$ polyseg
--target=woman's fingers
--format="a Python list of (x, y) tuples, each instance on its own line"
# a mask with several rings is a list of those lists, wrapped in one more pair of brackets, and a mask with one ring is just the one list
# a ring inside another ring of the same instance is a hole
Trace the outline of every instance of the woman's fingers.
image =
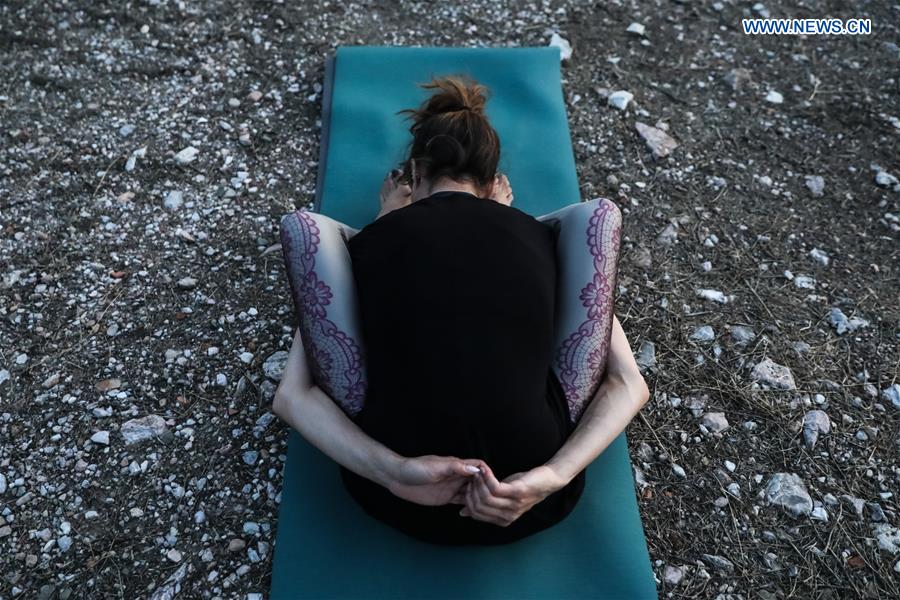
[(505, 526), (512, 522), (512, 518), (507, 512), (484, 504), (473, 489), (476, 487), (470, 484), (466, 492), (466, 507), (459, 513), (463, 516), (470, 516), (475, 519), (503, 526)]
[(520, 495), (518, 487), (512, 484), (506, 482), (502, 482), (498, 480), (490, 468), (485, 463), (483, 471), (483, 476), (484, 482), (487, 488), (492, 495), (510, 498), (518, 498)]
[(503, 510), (513, 510), (516, 506), (516, 502), (508, 498), (493, 495), (489, 489), (484, 476), (477, 476), (470, 482), (470, 487), (474, 487), (475, 494), (483, 506), (486, 506)]

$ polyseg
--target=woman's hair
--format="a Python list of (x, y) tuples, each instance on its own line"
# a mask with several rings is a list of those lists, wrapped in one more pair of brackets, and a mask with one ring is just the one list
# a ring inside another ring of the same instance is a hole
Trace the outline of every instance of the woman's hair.
[(481, 187), (491, 184), (495, 178), (500, 156), (500, 142), (499, 137), (487, 118), (485, 107), (489, 92), (487, 87), (465, 75), (451, 75), (433, 78), (430, 82), (418, 84), (421, 88), (438, 90), (417, 109), (403, 109), (396, 114), (405, 114), (414, 121), (409, 129), (413, 137), (401, 167), (407, 182), (411, 176), (410, 159), (415, 159), (417, 170), (422, 169), (422, 175), (433, 181), (444, 175), (458, 181), (468, 180)]

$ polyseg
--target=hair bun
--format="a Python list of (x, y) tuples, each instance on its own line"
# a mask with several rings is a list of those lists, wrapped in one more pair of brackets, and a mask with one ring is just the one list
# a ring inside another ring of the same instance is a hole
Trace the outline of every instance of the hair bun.
[(487, 101), (487, 88), (466, 76), (456, 75), (437, 78), (420, 86), (426, 89), (432, 89), (437, 90), (429, 99), (419, 116), (422, 121), (430, 116), (446, 113), (469, 112), (485, 117), (485, 108)]
[(465, 164), (468, 158), (466, 150), (460, 142), (454, 136), (446, 134), (439, 134), (432, 137), (426, 142), (425, 149), (426, 153), (431, 157), (433, 164), (442, 168), (456, 169)]

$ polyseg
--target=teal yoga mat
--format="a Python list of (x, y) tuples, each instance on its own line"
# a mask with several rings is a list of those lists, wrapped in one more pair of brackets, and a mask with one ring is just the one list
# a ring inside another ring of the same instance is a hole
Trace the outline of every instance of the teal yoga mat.
[[(638, 508), (624, 431), (587, 469), (585, 493), (572, 513), (559, 524), (515, 543), (499, 546), (438, 546), (415, 540), (366, 515), (344, 490), (336, 464), (292, 430), (285, 467), (273, 566), (271, 598), (281, 600), (301, 598), (492, 598), (503, 599), (623, 598), (631, 600), (658, 598)], [(410, 133), (397, 110), (418, 105), (430, 92), (415, 85), (437, 75), (464, 72), (492, 88), (486, 111), (501, 137), (501, 169), (509, 175), (518, 208), (539, 216), (581, 199), (560, 80), (559, 54), (556, 48), (466, 48), (341, 46), (327, 63), (323, 104), (323, 134), (316, 207), (320, 212), (358, 228), (371, 221), (377, 211), (379, 188), (386, 172), (400, 159)]]

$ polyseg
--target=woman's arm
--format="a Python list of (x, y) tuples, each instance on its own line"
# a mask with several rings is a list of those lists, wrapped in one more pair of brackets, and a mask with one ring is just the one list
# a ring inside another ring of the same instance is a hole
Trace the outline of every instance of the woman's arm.
[(504, 526), (508, 525), (550, 494), (562, 488), (599, 456), (626, 427), (649, 398), (649, 391), (631, 351), (628, 341), (618, 320), (614, 315), (606, 376), (581, 418), (576, 428), (565, 443), (547, 463), (529, 471), (512, 475), (500, 482), (488, 468), (472, 480), (466, 491), (466, 506), (460, 514)]
[(307, 363), (301, 336), (297, 330), (288, 358), (282, 379), (276, 391), (273, 407), (273, 412), (334, 461), (354, 472), (383, 486), (399, 497), (421, 504), (438, 505), (451, 502), (463, 485), (485, 463), (476, 459), (463, 460), (456, 457), (442, 457), (431, 455), (413, 458), (403, 457), (369, 436), (345, 414), (343, 410), (313, 382)]
[(632, 353), (628, 340), (616, 316), (613, 316), (610, 347), (605, 378), (572, 434), (563, 446), (547, 464), (567, 484), (601, 454), (620, 434), (649, 399), (649, 390)]

